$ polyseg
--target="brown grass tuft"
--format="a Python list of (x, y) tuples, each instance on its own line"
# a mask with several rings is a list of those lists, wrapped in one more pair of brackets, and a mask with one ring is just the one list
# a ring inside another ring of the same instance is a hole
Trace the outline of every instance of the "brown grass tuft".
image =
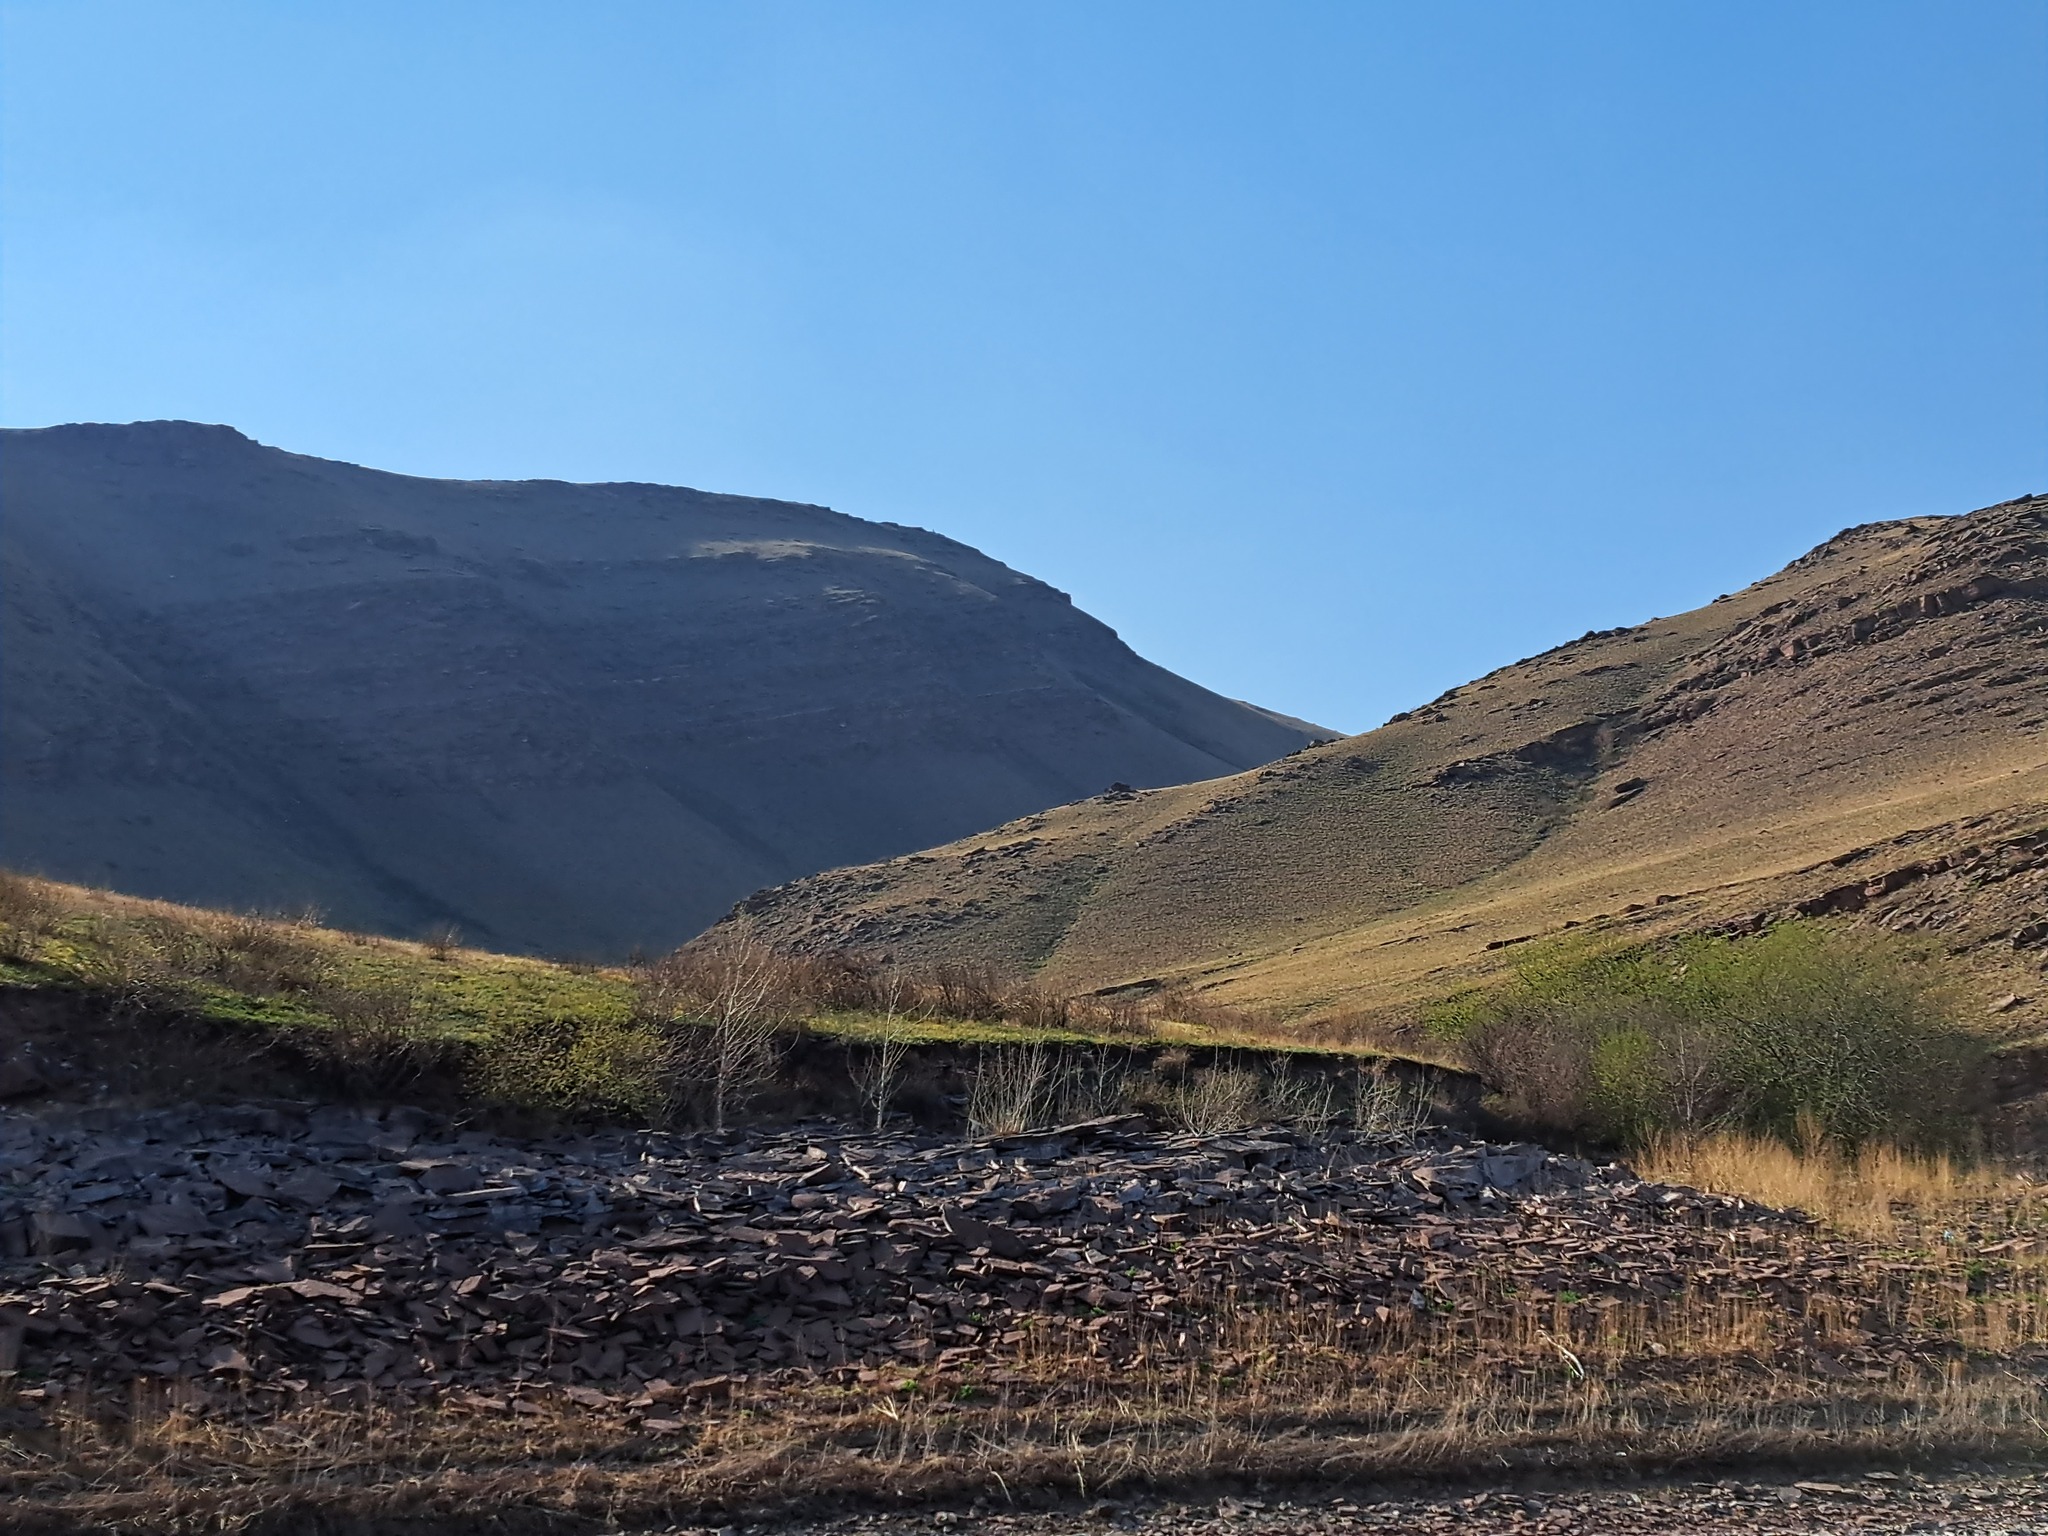
[[(1112, 1348), (1083, 1318), (1044, 1317), (969, 1362), (720, 1380), (717, 1393), (663, 1384), (575, 1403), (547, 1381), (426, 1400), (309, 1390), (257, 1393), (192, 1383), (60, 1399), (46, 1431), (14, 1433), (0, 1483), (22, 1529), (161, 1530), (171, 1509), (193, 1528), (366, 1532), (432, 1513), (440, 1530), (578, 1530), (593, 1512), (628, 1525), (767, 1511), (825, 1499), (840, 1507), (989, 1495), (1003, 1501), (1199, 1488), (1249, 1478), (1288, 1482), (1545, 1470), (1552, 1474), (1953, 1455), (2020, 1456), (2048, 1449), (2029, 1352), (2044, 1343), (2041, 1277), (2033, 1272), (2001, 1292), (1972, 1295), (1940, 1260), (1922, 1272), (1875, 1264), (1853, 1277), (1867, 1293), (1803, 1297), (1689, 1295), (1603, 1305), (1516, 1295), (1482, 1272), (1472, 1276), (1475, 1306), (1431, 1307), (1373, 1319), (1320, 1303), (1238, 1308), (1221, 1296), (1205, 1318), (1163, 1322)], [(1880, 1324), (1906, 1347), (1874, 1353), (1869, 1329)]]
[(1653, 1138), (1634, 1162), (1639, 1172), (1653, 1180), (1743, 1196), (1774, 1207), (1798, 1210), (1856, 1236), (1887, 1240), (1960, 1225), (1996, 1208), (2007, 1223), (2023, 1224), (2041, 1203), (2040, 1190), (2020, 1174), (1988, 1164), (1974, 1164), (1948, 1153), (1919, 1153), (1877, 1142), (1848, 1153), (1814, 1135), (1803, 1148), (1790, 1147), (1780, 1140), (1735, 1131), (1688, 1138), (1670, 1135)]

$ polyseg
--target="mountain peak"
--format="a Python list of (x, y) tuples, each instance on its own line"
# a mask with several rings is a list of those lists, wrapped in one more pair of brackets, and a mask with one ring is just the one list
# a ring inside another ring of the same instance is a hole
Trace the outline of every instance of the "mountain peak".
[(750, 890), (837, 864), (890, 856), (1093, 792), (1109, 781), (1159, 785), (1231, 773), (1299, 747), (1310, 732), (1149, 665), (1053, 590), (956, 541), (810, 506), (664, 487), (417, 479), (286, 453), (222, 426), (148, 421), (9, 431), (0, 443), (5, 638), (0, 683), (0, 860), (68, 879), (218, 906), (320, 906), (345, 925), (405, 932), (451, 921), (483, 944), (602, 955), (681, 942)]

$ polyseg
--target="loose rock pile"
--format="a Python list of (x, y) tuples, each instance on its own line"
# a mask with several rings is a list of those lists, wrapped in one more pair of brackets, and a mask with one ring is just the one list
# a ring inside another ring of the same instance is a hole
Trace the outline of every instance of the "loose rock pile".
[(226, 1109), (7, 1117), (0, 1128), (0, 1366), (41, 1391), (155, 1375), (303, 1389), (489, 1392), (536, 1380), (587, 1395), (715, 1396), (735, 1374), (791, 1369), (868, 1371), (995, 1360), (1035, 1315), (1060, 1314), (1112, 1347), (1143, 1329), (1210, 1311), (1225, 1297), (1329, 1309), (1349, 1328), (1460, 1305), (1460, 1281), (1481, 1260), (1514, 1276), (1519, 1294), (1659, 1296), (1692, 1284), (1778, 1284), (1790, 1271), (1781, 1245), (1731, 1243), (1728, 1228), (1790, 1230), (1792, 1220), (1727, 1198), (1657, 1186), (1542, 1149), (1437, 1138), (1421, 1145), (1381, 1146), (1346, 1133), (1165, 1134), (1130, 1116), (971, 1145), (819, 1126), (718, 1137), (625, 1133), (522, 1143), (435, 1126), (425, 1114), (263, 1104)]

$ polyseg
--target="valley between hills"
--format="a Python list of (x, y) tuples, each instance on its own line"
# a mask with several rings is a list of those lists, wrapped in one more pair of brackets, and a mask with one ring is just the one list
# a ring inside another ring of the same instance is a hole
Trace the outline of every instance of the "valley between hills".
[[(22, 1532), (702, 1532), (864, 1533), (916, 1518), (986, 1530), (1410, 1531), (1970, 1531), (2039, 1512), (2048, 1360), (2042, 970), (2048, 944), (2048, 498), (1848, 530), (1778, 574), (1689, 614), (1582, 637), (1343, 740), (1161, 674), (1037, 584), (930, 534), (664, 488), (409, 483), (182, 428), (90, 438), (31, 468), (86, 510), (10, 544), (10, 602), (6, 854), (75, 878), (0, 877), (0, 1498)], [(830, 814), (778, 845), (745, 829), (835, 775), (812, 715), (757, 706), (764, 690), (830, 711), (849, 677), (895, 712), (833, 793), (856, 797), (934, 741), (966, 788), (859, 834), (897, 853), (835, 868)], [(710, 930), (666, 957), (543, 959), (554, 915), (602, 887), (576, 943)], [(249, 528), (250, 588), (175, 589), (185, 539)], [(707, 612), (742, 625), (731, 677), (619, 659), (644, 632), (686, 660)], [(605, 526), (607, 561), (522, 554), (558, 514)], [(625, 806), (647, 813), (561, 873), (533, 852)], [(1519, 995), (1507, 1041), (1440, 1030), (1445, 1005)], [(1528, 992), (1528, 959), (1592, 956), (1596, 995)], [(342, 921), (246, 911), (278, 891), (331, 895)], [(87, 579), (93, 540), (142, 528), (157, 542)], [(1043, 753), (987, 800), (972, 774), (1008, 752)], [(745, 869), (796, 874), (715, 918)], [(244, 479), (217, 528), (204, 501), (227, 463)], [(661, 683), (674, 714), (643, 720), (627, 696)], [(810, 646), (850, 648), (852, 672), (805, 665)], [(1074, 798), (1121, 760), (1151, 771)]]
[(421, 481), (283, 453), (223, 428), (147, 422), (6, 435), (0, 862), (60, 879), (219, 908), (318, 909), (340, 926), (403, 936), (454, 928), (479, 947), (606, 960), (673, 947), (721, 917), (789, 950), (988, 967), (1052, 993), (1140, 997), (1169, 991), (1305, 1024), (1399, 1028), (1429, 999), (1502, 973), (1526, 942), (1572, 934), (1619, 942), (1748, 925), (1818, 903), (1859, 923), (1939, 937), (2010, 1031), (2047, 1030), (2026, 871), (2048, 804), (2048, 498), (1849, 529), (1779, 572), (1697, 610), (1576, 640), (1490, 673), (1361, 735), (1343, 737), (1214, 695), (1145, 662), (1050, 588), (939, 536), (808, 507), (661, 487)]

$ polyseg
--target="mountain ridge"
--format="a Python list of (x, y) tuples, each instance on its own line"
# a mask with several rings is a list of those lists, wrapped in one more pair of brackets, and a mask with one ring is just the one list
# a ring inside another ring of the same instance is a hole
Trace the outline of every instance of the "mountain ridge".
[(943, 535), (812, 506), (635, 482), (425, 480), (268, 448), (225, 426), (139, 422), (7, 430), (0, 440), (6, 633), (0, 739), (0, 859), (58, 877), (217, 906), (320, 906), (345, 925), (403, 933), (451, 922), (484, 945), (599, 955), (679, 943), (759, 885), (928, 843), (1122, 781), (1155, 785), (1236, 770), (1299, 746), (1310, 733), (1147, 663), (1061, 592)]

